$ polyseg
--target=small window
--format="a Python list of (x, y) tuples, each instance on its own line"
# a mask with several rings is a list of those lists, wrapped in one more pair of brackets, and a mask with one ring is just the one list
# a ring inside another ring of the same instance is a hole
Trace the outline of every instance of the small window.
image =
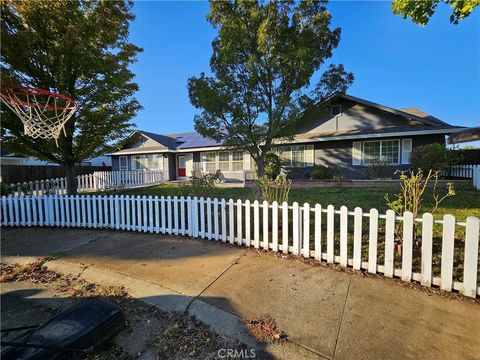
[(221, 151), (223, 152), (219, 152), (219, 164), (218, 168), (222, 171), (224, 172), (228, 172), (230, 169), (230, 153), (227, 151)]
[(335, 105), (331, 105), (331, 116), (341, 116), (341, 110), (342, 112), (341, 105), (337, 104)]
[(244, 155), (243, 151), (233, 151), (232, 154), (232, 171), (236, 172), (243, 171), (244, 167), (243, 163), (244, 161)]
[(205, 171), (209, 173), (215, 173), (217, 169), (217, 161), (216, 152), (209, 152), (205, 153), (205, 160), (204, 158), (205, 167), (204, 171)]

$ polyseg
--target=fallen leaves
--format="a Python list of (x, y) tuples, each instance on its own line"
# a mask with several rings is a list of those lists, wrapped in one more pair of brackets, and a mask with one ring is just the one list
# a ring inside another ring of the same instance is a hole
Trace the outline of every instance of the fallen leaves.
[(39, 261), (25, 265), (13, 264), (0, 264), (0, 282), (4, 282), (27, 281), (35, 283), (43, 283), (43, 284), (52, 282), (60, 278), (60, 275), (52, 271), (50, 271), (45, 267), (43, 265), (45, 261), (40, 259)]
[(249, 334), (254, 337), (257, 341), (262, 343), (281, 342), (285, 342), (287, 339), (287, 335), (283, 331), (279, 330), (278, 326), (275, 320), (269, 317), (265, 317), (257, 319), (251, 318), (244, 321), (246, 328)]

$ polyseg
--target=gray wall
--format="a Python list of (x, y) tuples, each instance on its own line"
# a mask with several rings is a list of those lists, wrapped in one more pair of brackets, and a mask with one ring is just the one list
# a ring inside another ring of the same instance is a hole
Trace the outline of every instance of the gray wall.
[[(367, 166), (363, 165), (352, 165), (352, 148), (354, 140), (345, 140), (339, 141), (321, 142), (315, 143), (315, 165), (336, 166), (340, 167), (342, 174), (342, 176), (348, 179), (360, 179), (365, 178), (364, 175)], [(445, 135), (423, 135), (421, 136), (417, 136), (399, 137), (394, 139), (411, 138), (413, 148), (426, 144), (435, 143), (445, 144)], [(388, 167), (388, 172), (392, 177), (397, 169), (405, 170), (409, 169), (409, 165), (394, 165)], [(380, 140), (378, 139), (362, 139), (362, 141), (375, 140)]]
[(330, 114), (330, 107), (306, 115), (304, 125), (298, 134), (304, 134), (322, 132), (336, 132), (371, 129), (374, 130), (404, 126), (408, 126), (425, 125), (419, 122), (408, 120), (401, 116), (392, 114), (373, 107), (366, 106), (346, 99), (339, 99), (331, 104), (340, 104), (342, 107), (342, 115), (332, 117)]

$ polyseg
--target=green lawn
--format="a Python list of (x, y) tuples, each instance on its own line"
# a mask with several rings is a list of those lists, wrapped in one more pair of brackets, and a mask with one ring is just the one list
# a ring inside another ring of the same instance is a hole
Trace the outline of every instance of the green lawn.
[[(357, 206), (367, 211), (371, 208), (377, 208), (382, 214), (388, 209), (384, 197), (386, 193), (393, 194), (397, 192), (399, 188), (393, 187), (388, 188), (372, 187), (331, 186), (316, 188), (293, 188), (290, 193), (289, 203), (297, 202), (301, 204), (307, 202), (312, 205), (318, 203), (324, 206), (333, 205), (338, 209), (342, 204), (352, 210)], [(436, 213), (434, 218), (441, 218), (445, 214), (453, 214), (458, 221), (463, 221), (469, 216), (475, 216), (480, 218), (480, 191), (462, 189), (458, 189), (456, 196), (446, 199)], [(121, 190), (122, 194), (138, 195), (179, 196), (200, 196), (200, 194), (193, 194), (191, 186), (166, 184), (132, 190)], [(245, 199), (256, 200), (257, 194), (253, 188), (214, 188), (202, 193), (204, 197), (232, 199)], [(428, 193), (423, 204), (423, 212), (431, 211), (431, 193)]]

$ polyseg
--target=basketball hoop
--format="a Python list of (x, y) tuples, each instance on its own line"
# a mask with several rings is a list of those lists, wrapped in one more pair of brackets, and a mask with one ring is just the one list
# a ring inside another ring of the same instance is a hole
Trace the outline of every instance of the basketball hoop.
[(58, 147), (58, 139), (62, 130), (66, 136), (64, 125), (68, 121), (78, 108), (75, 102), (66, 96), (49, 91), (41, 89), (17, 85), (0, 85), (0, 100), (18, 116), (24, 125), (24, 131), (25, 135), (35, 138), (48, 139), (55, 139)]

